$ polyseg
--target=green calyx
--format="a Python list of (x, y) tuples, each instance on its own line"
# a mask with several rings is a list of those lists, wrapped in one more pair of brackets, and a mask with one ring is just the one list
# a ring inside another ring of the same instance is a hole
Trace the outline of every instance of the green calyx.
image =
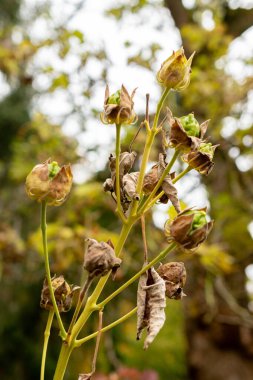
[(181, 124), (188, 136), (200, 137), (200, 127), (198, 122), (194, 117), (193, 113), (190, 113), (189, 115), (179, 118)]
[(118, 91), (111, 95), (108, 99), (107, 104), (115, 104), (119, 105), (120, 103), (120, 98), (121, 90), (118, 90)]
[(49, 178), (52, 179), (59, 173), (60, 169), (61, 169), (56, 161), (54, 161), (48, 164), (48, 166)]
[(198, 150), (202, 153), (209, 155), (212, 160), (214, 154), (214, 150), (211, 143), (201, 143)]

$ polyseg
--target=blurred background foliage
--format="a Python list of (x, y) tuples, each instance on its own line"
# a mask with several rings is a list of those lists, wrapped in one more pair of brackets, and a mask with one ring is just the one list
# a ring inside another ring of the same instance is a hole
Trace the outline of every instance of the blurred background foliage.
[[(166, 325), (148, 351), (144, 353), (140, 343), (135, 341), (135, 317), (105, 335), (99, 359), (97, 380), (135, 379), (156, 380), (209, 380), (252, 379), (253, 369), (252, 359), (253, 351), (252, 288), (249, 275), (253, 256), (251, 233), (253, 195), (252, 80), (252, 46), (242, 55), (237, 76), (230, 71), (229, 53), (232, 43), (245, 37), (253, 22), (253, 6), (251, 2), (226, 0), (218, 1), (172, 1), (125, 1), (112, 3), (105, 12), (109, 20), (114, 19), (120, 25), (126, 17), (137, 16), (141, 25), (144, 9), (152, 18), (152, 9), (160, 9), (179, 32), (187, 57), (196, 49), (190, 87), (182, 93), (172, 93), (168, 100), (174, 114), (181, 116), (193, 111), (200, 122), (211, 118), (211, 125), (208, 132), (213, 143), (220, 145), (215, 156), (215, 168), (207, 178), (199, 178), (197, 184), (207, 195), (211, 217), (215, 219), (215, 227), (207, 242), (193, 255), (177, 253), (173, 259), (184, 261), (188, 271), (187, 296), (182, 303), (168, 301)], [(49, 209), (48, 222), (49, 248), (52, 260), (52, 272), (65, 275), (68, 282), (78, 284), (83, 276), (84, 238), (89, 236), (96, 239), (117, 241), (120, 226), (113, 212), (115, 205), (111, 198), (102, 192), (102, 182), (108, 175), (108, 168), (104, 162), (97, 172), (95, 162), (90, 170), (89, 153), (100, 149), (96, 144), (80, 148), (79, 132), (71, 136), (65, 134), (62, 126), (69, 117), (75, 116), (84, 135), (89, 120), (97, 118), (102, 106), (95, 107), (90, 103), (99, 84), (103, 86), (108, 79), (111, 61), (106, 48), (88, 43), (84, 34), (79, 29), (68, 28), (68, 23), (85, 5), (85, 1), (78, 2), (62, 23), (55, 23), (50, 11), (51, 1), (41, 1), (24, 14), (25, 1), (19, 0), (0, 1), (0, 78), (2, 87), (0, 105), (0, 254), (0, 335), (0, 377), (4, 380), (10, 379), (31, 380), (38, 379), (44, 327), (47, 316), (39, 307), (40, 293), (44, 275), (39, 226), (39, 206), (27, 198), (24, 191), (25, 177), (35, 164), (51, 157), (62, 163), (71, 162), (76, 169), (76, 179), (81, 171), (90, 173), (87, 181), (77, 180), (69, 199), (61, 208)], [(125, 247), (125, 261), (116, 278), (104, 292), (109, 293), (141, 266), (143, 250), (140, 225), (136, 227)], [(158, 40), (150, 44), (147, 36), (146, 45), (128, 57), (128, 65), (152, 70), (161, 47)], [(50, 96), (59, 89), (66, 94), (67, 104), (63, 103), (63, 118), (58, 124), (37, 106), (41, 95)], [(136, 284), (105, 308), (105, 323), (109, 323), (130, 309), (136, 302)], [(90, 343), (74, 353), (66, 376), (67, 380), (77, 379), (78, 373), (88, 371), (94, 342)], [(160, 251), (166, 244), (162, 231), (155, 225), (152, 215), (147, 215), (147, 232), (150, 257)], [(60, 344), (55, 327), (50, 342), (46, 378), (52, 378)], [(76, 80), (82, 84), (78, 100), (73, 95), (72, 80), (63, 63), (77, 53), (79, 60), (74, 73)], [(51, 34), (35, 39), (30, 36), (30, 27), (42, 15), (51, 24)], [(58, 65), (37, 65), (42, 51), (52, 51), (57, 55)], [(103, 66), (97, 80), (85, 68), (98, 62)], [(131, 127), (124, 136), (124, 147), (128, 147), (136, 129)], [(95, 314), (84, 331), (88, 333), (96, 329), (97, 322)], [(141, 133), (133, 147), (141, 154), (144, 137)], [(158, 141), (152, 159), (156, 159), (161, 142)], [(43, 74), (43, 86), (38, 86), (38, 79)], [(125, 40), (125, 50), (132, 43)], [(70, 315), (66, 314), (65, 321), (69, 321)]]

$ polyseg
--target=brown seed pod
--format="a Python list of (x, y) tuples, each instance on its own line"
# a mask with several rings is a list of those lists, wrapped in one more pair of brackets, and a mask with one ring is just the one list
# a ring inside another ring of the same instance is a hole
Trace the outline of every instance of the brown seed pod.
[(100, 114), (101, 121), (105, 124), (125, 124), (127, 125), (135, 123), (137, 120), (137, 116), (133, 109), (134, 104), (133, 100), (134, 94), (135, 96), (136, 89), (133, 90), (131, 97), (125, 87), (122, 84), (121, 90), (111, 96), (110, 96), (108, 84), (105, 91), (104, 106), (104, 112)]
[(182, 160), (188, 164), (188, 165), (196, 170), (201, 174), (208, 175), (211, 171), (214, 165), (213, 158), (215, 150), (218, 146), (219, 145), (216, 145), (212, 146), (211, 143), (203, 143), (205, 142), (201, 143), (197, 151), (191, 152), (182, 156)]
[[(67, 312), (71, 307), (74, 292), (80, 289), (80, 287), (71, 285), (71, 286), (67, 283), (62, 275), (58, 277), (54, 276), (52, 279), (52, 285), (54, 292), (56, 303), (60, 312)], [(42, 291), (41, 296), (40, 306), (47, 310), (53, 310), (53, 304), (51, 299), (50, 292), (47, 280), (45, 278)]]
[[(190, 135), (191, 132), (187, 132), (184, 128), (180, 118), (173, 117), (171, 110), (167, 107), (167, 119), (170, 125), (169, 140), (169, 146), (174, 147), (183, 151), (184, 152), (195, 151), (201, 143), (204, 136), (206, 132), (208, 126), (209, 120), (205, 121), (200, 125), (198, 123), (198, 131), (194, 131), (194, 135)], [(188, 116), (184, 117), (185, 118)], [(195, 120), (197, 123), (196, 119)]]
[(165, 282), (166, 288), (166, 296), (171, 299), (180, 300), (185, 295), (183, 291), (184, 286), (186, 282), (186, 270), (183, 262), (168, 262), (170, 263), (162, 264), (160, 265), (157, 271), (158, 273)]
[(164, 310), (166, 306), (165, 291), (165, 284), (164, 280), (160, 277), (153, 267), (148, 270), (148, 271), (141, 275), (138, 286), (137, 299), (137, 340), (139, 340), (142, 332), (145, 327), (147, 330), (147, 335), (144, 344), (144, 349), (147, 349), (150, 344), (154, 339), (159, 332), (163, 325), (165, 321), (165, 312)]
[(106, 244), (106, 242), (98, 242), (94, 239), (87, 239), (88, 244), (87, 251), (84, 258), (84, 268), (88, 271), (91, 278), (98, 276), (103, 276), (107, 274), (111, 269), (114, 273), (121, 264), (121, 259), (116, 257), (112, 244), (109, 240)]
[(165, 234), (169, 242), (174, 241), (178, 243), (182, 248), (188, 249), (192, 249), (196, 248), (204, 241), (205, 241), (213, 225), (213, 221), (207, 223), (206, 216), (206, 208), (193, 210), (189, 208), (180, 212), (174, 220), (168, 220), (165, 224)]

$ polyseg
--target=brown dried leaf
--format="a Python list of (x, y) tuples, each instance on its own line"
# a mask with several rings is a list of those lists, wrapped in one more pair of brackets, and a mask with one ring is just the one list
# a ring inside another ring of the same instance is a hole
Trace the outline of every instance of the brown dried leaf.
[(168, 262), (170, 263), (162, 264), (160, 265), (157, 271), (160, 276), (162, 277), (165, 282), (166, 286), (166, 296), (171, 299), (180, 300), (185, 295), (183, 291), (183, 288), (186, 282), (186, 270), (183, 262)]
[(164, 309), (166, 305), (165, 294), (165, 284), (164, 280), (160, 277), (153, 267), (145, 273), (140, 277), (138, 288), (137, 299), (137, 305), (138, 309), (137, 314), (137, 339), (140, 339), (141, 332), (146, 326), (147, 330), (147, 335), (144, 344), (144, 349), (147, 349), (150, 344), (154, 339), (162, 327), (165, 321), (165, 314)]
[(139, 172), (132, 172), (134, 173), (126, 174), (124, 175), (123, 180), (123, 194), (128, 198), (136, 200), (139, 200), (139, 196), (136, 192), (136, 186), (139, 176)]
[(181, 212), (180, 203), (179, 201), (176, 187), (173, 185), (172, 180), (170, 175), (169, 175), (167, 176), (166, 176), (162, 184), (162, 188), (164, 192), (168, 198), (171, 202), (178, 214), (179, 213)]

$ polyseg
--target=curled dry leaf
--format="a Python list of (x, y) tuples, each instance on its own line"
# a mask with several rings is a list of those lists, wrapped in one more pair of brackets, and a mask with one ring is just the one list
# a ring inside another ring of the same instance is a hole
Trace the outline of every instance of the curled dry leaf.
[(88, 374), (79, 374), (78, 380), (91, 380), (93, 373), (92, 372)]
[(157, 271), (158, 273), (162, 278), (165, 282), (166, 286), (166, 296), (171, 299), (180, 300), (185, 295), (183, 291), (183, 288), (186, 282), (186, 270), (183, 262), (168, 262), (170, 263), (162, 264), (160, 265)]
[(123, 180), (123, 192), (124, 196), (125, 196), (131, 200), (139, 200), (139, 196), (136, 192), (136, 186), (139, 176), (139, 172), (135, 172), (128, 174), (124, 175)]
[(165, 312), (164, 310), (166, 305), (165, 292), (165, 283), (164, 281), (155, 270), (153, 267), (152, 267), (140, 277), (138, 286), (137, 301), (137, 340), (139, 340), (142, 332), (145, 327), (147, 330), (147, 335), (144, 344), (144, 349), (147, 349), (150, 344), (154, 339), (162, 327), (165, 321)]

